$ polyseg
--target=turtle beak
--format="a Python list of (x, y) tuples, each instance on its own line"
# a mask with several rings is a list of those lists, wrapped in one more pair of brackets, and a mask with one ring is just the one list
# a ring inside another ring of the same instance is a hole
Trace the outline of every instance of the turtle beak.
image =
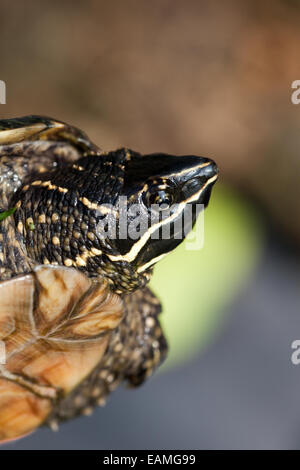
[(186, 156), (184, 157), (180, 157), (183, 165), (184, 165), (184, 171), (182, 171), (182, 176), (179, 174), (183, 198), (187, 202), (204, 204), (205, 208), (209, 201), (211, 190), (218, 177), (218, 168), (214, 161), (208, 158), (192, 156)]

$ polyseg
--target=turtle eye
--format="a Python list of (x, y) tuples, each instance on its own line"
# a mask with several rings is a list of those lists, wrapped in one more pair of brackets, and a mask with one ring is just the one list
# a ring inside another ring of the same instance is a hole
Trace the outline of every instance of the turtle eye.
[(174, 196), (169, 192), (165, 190), (155, 190), (157, 191), (150, 192), (145, 195), (145, 203), (148, 208), (149, 208), (154, 205), (159, 206), (160, 210), (169, 209), (169, 207), (173, 204), (174, 200)]

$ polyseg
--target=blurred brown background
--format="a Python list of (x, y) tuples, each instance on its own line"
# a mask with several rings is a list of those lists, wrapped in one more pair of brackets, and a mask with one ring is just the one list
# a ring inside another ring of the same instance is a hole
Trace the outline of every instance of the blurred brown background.
[[(82, 128), (103, 150), (126, 146), (141, 152), (191, 153), (214, 158), (220, 168), (220, 179), (207, 212), (206, 246), (200, 256), (177, 250), (161, 269), (158, 265), (154, 281), (167, 313), (166, 332), (176, 339), (172, 364), (177, 363), (177, 369), (169, 369), (136, 392), (117, 392), (107, 408), (98, 410), (93, 416), (66, 424), (57, 435), (45, 429), (11, 446), (16, 449), (34, 448), (300, 448), (299, 371), (290, 361), (290, 342), (300, 336), (299, 262), (300, 232), (299, 202), (300, 190), (300, 107), (291, 103), (292, 82), (300, 78), (300, 2), (296, 0), (234, 1), (161, 0), (87, 1), (15, 2), (0, 0), (0, 77), (7, 85), (7, 105), (0, 105), (0, 118), (34, 114), (50, 115)], [(204, 350), (181, 366), (183, 342), (205, 344)], [(184, 331), (188, 309), (191, 313), (189, 335)], [(183, 305), (179, 315), (174, 315), (176, 304)], [(207, 330), (219, 330), (213, 339)], [(240, 286), (240, 278), (246, 279), (244, 287)], [(268, 235), (261, 236), (261, 225)]]

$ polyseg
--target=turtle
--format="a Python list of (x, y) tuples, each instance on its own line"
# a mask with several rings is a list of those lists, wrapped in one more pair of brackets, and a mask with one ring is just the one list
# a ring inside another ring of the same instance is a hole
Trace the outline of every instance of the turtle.
[[(0, 367), (0, 442), (23, 437), (45, 424), (56, 430), (60, 423), (80, 415), (90, 415), (97, 405), (104, 406), (109, 394), (123, 381), (133, 388), (142, 384), (167, 356), (167, 343), (159, 321), (161, 303), (147, 285), (157, 262), (181, 243), (196, 221), (197, 215), (196, 207), (205, 208), (209, 201), (212, 187), (218, 176), (217, 166), (212, 159), (192, 155), (178, 156), (161, 153), (144, 154), (125, 148), (105, 152), (90, 141), (87, 135), (75, 127), (53, 118), (34, 115), (0, 121), (0, 343), (6, 353)], [(179, 231), (178, 223), (188, 212), (191, 207), (189, 229)]]

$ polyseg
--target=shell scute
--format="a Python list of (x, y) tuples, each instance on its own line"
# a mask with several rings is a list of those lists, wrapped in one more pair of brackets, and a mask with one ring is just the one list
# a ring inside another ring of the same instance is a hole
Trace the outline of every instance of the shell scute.
[[(120, 323), (123, 317), (123, 311), (120, 307), (120, 297), (110, 292), (108, 285), (105, 283), (102, 284), (93, 286), (87, 294), (82, 299), (76, 307), (73, 313), (66, 324), (61, 325), (59, 329), (55, 332), (55, 336), (63, 339), (70, 340), (75, 339), (79, 340), (96, 338), (108, 331), (115, 329)], [(51, 339), (54, 336), (50, 335)]]
[(79, 271), (72, 268), (46, 266), (40, 266), (30, 274), (22, 276), (0, 283), (0, 338), (6, 345), (6, 364), (0, 366), (0, 439), (8, 439), (26, 434), (42, 423), (51, 410), (55, 402), (68, 394), (87, 377), (99, 363), (107, 348), (110, 338), (110, 332), (119, 325), (123, 317), (124, 305), (120, 297), (112, 292), (105, 281), (94, 283)]
[[(8, 355), (27, 341), (32, 340), (32, 331), (34, 326), (32, 314), (33, 302), (33, 281), (32, 276), (26, 275), (1, 283), (0, 284), (0, 340), (5, 341), (6, 353)], [(8, 335), (8, 328), (10, 332)]]
[(34, 315), (35, 323), (37, 329), (40, 334), (47, 334), (51, 328), (70, 316), (76, 304), (85, 292), (89, 289), (91, 282), (85, 275), (77, 271), (62, 267), (60, 268), (38, 267), (35, 272), (37, 284), (36, 293), (36, 303), (33, 315)]
[(34, 394), (19, 385), (4, 379), (0, 378), (0, 441), (8, 440), (23, 436), (31, 432), (44, 421), (51, 409), (51, 402), (47, 399), (43, 399), (34, 395)]

